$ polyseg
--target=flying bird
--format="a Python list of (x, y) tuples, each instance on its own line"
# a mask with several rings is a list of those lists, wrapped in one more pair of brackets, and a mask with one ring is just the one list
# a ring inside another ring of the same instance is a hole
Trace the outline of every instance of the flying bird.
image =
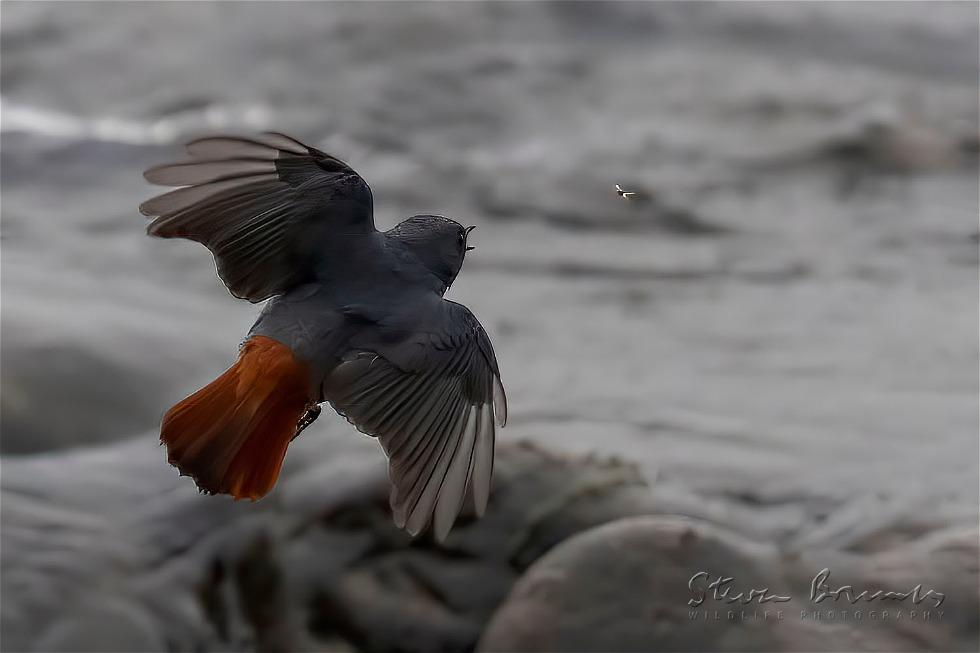
[(367, 183), (343, 161), (285, 135), (271, 132), (252, 137), (210, 136), (187, 143), (188, 161), (149, 168), (143, 176), (154, 184), (180, 187), (142, 203), (140, 213), (153, 218), (146, 231), (154, 237), (188, 239), (204, 244), (214, 256), (219, 277), (234, 296), (256, 303), (268, 300), (241, 347), (237, 362), (211, 383), (173, 406), (164, 416), (160, 434), (171, 464), (193, 479), (202, 492), (257, 500), (274, 488), (289, 443), (320, 414), (320, 404), (326, 402), (363, 433), (377, 438), (387, 457), (391, 488), (390, 501), (395, 524), (415, 536), (430, 526), (440, 541), (446, 537), (468, 496), (480, 517), (487, 507), (493, 466), (495, 425), (505, 425), (508, 406), (493, 348), (485, 330), (467, 307), (444, 298), (463, 264), (472, 228), (438, 215), (414, 215), (384, 233), (374, 227), (372, 193)]

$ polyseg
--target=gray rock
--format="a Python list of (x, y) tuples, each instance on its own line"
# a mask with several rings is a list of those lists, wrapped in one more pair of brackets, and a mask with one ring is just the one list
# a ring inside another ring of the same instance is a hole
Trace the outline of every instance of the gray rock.
[(197, 494), (191, 482), (168, 467), (154, 435), (90, 449), (2, 459), (2, 650), (151, 651), (170, 650), (344, 650), (385, 651), (472, 650), (487, 620), (525, 567), (558, 542), (593, 525), (652, 510), (651, 498), (636, 468), (620, 462), (558, 456), (524, 443), (499, 446), (491, 506), (484, 520), (465, 515), (442, 547), (427, 536), (414, 540), (393, 526), (387, 503), (388, 488), (383, 457), (374, 441), (344, 432), (326, 440), (309, 433), (292, 446), (278, 489), (254, 505)]
[[(815, 556), (782, 553), (774, 547), (753, 543), (742, 536), (702, 522), (680, 518), (651, 516), (620, 520), (574, 536), (537, 561), (517, 583), (484, 632), (478, 651), (724, 651), (873, 650), (976, 650), (976, 533), (970, 538), (959, 532), (933, 542), (923, 542), (860, 560), (837, 555), (832, 568), (838, 587), (847, 582), (858, 588), (906, 591), (918, 583), (955, 592), (958, 601), (946, 604), (944, 618), (930, 621), (886, 619), (880, 610), (931, 608), (929, 602), (912, 607), (911, 601), (866, 603), (861, 621), (827, 618), (827, 612), (855, 606), (809, 603), (809, 584), (817, 571)], [(714, 599), (704, 577), (691, 581), (699, 572), (732, 578), (730, 597), (753, 588), (791, 600), (745, 603)], [(814, 610), (821, 610), (821, 619), (813, 618)], [(885, 567), (898, 573), (881, 573)], [(958, 564), (959, 574), (949, 572)], [(688, 603), (703, 598), (697, 606)]]
[(515, 587), (486, 630), (477, 649), (483, 651), (596, 651), (723, 650), (729, 626), (723, 621), (690, 622), (687, 601), (691, 593), (686, 585), (695, 568), (706, 564), (720, 574), (727, 570), (755, 588), (765, 586), (767, 577), (758, 562), (776, 557), (773, 550), (749, 545), (744, 539), (696, 522), (668, 518), (641, 517), (619, 521), (588, 531), (563, 543), (533, 566)]

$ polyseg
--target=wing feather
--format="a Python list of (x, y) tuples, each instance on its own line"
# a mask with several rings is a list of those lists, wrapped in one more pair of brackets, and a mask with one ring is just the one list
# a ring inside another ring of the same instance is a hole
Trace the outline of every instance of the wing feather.
[[(170, 217), (199, 203), (208, 200), (215, 200), (219, 194), (239, 188), (250, 187), (253, 193), (267, 192), (278, 188), (271, 183), (278, 181), (278, 177), (274, 175), (268, 175), (246, 181), (239, 179), (227, 180), (210, 184), (180, 188), (155, 197), (141, 204), (140, 211), (148, 217), (159, 216), (165, 216)], [(271, 185), (259, 186), (266, 181)], [(236, 197), (236, 193), (229, 196)]]
[(242, 157), (210, 161), (195, 161), (173, 164), (166, 164), (153, 167), (144, 172), (144, 178), (152, 183), (167, 186), (178, 186), (206, 184), (225, 180), (264, 175), (276, 174), (275, 162), (267, 159)]
[(493, 410), (499, 426), (504, 427), (507, 421), (507, 403), (506, 394), (498, 376), (493, 377), (493, 394), (492, 398), (493, 404)]
[[(390, 472), (393, 485), (391, 500), (396, 523), (401, 522), (403, 527), (411, 515), (417, 514), (417, 519), (427, 518), (423, 511), (417, 510), (419, 499), (434, 475), (438, 473), (437, 467), (440, 454), (455, 436), (456, 428), (463, 416), (465, 403), (459, 394), (452, 394), (444, 410), (425, 432), (419, 434), (420, 446), (413, 451), (413, 455), (405, 459), (404, 464), (390, 463)], [(416, 532), (424, 528), (423, 524)]]
[(411, 535), (417, 535), (427, 526), (432, 516), (441, 486), (453, 457), (462, 439), (462, 435), (468, 425), (470, 412), (464, 402), (458, 402), (463, 405), (457, 407), (452, 422), (445, 437), (439, 438), (438, 445), (433, 451), (434, 457), (430, 457), (427, 467), (428, 474), (420, 474), (413, 489), (406, 529)]
[(293, 155), (302, 156), (309, 153), (309, 148), (297, 142), (291, 142), (291, 138), (284, 142), (266, 138), (262, 135), (255, 137), (245, 137), (226, 135), (216, 135), (194, 139), (185, 145), (186, 151), (192, 156), (204, 158), (210, 157), (221, 158), (244, 156), (252, 156), (267, 157), (272, 153), (285, 152)]
[(481, 412), (476, 405), (469, 405), (464, 428), (456, 440), (456, 448), (446, 472), (439, 484), (434, 510), (433, 525), (436, 538), (441, 541), (446, 537), (461, 508), (466, 495), (466, 485), (473, 459), (475, 441)]
[(494, 448), (495, 446), (494, 437), (493, 408), (492, 404), (483, 404), (481, 411), (480, 427), (474, 447), (474, 455), (471, 486), (473, 490), (475, 509), (477, 516), (483, 516), (488, 504), (493, 467)]
[[(143, 174), (149, 182), (180, 187), (151, 199), (139, 206), (143, 214), (154, 218), (147, 230), (150, 235), (166, 238), (185, 238), (205, 244), (214, 255), (219, 275), (234, 295), (256, 303), (313, 278), (323, 256), (342, 256), (351, 250), (352, 238), (361, 237), (367, 244), (375, 232), (370, 188), (358, 174), (342, 161), (283, 134), (269, 132), (254, 137), (210, 136), (193, 140), (186, 145), (191, 160), (153, 167)], [(332, 242), (339, 233), (345, 237), (340, 243)]]
[(441, 541), (447, 536), (468, 494), (472, 494), (477, 516), (486, 512), (491, 486), (496, 422), (502, 421), (498, 411), (507, 410), (495, 358), (486, 333), (465, 306), (441, 300), (439, 324), (426, 324), (400, 342), (372, 351), (354, 351), (328, 376), (322, 392), (335, 409), (365, 433), (377, 437), (389, 459), (389, 475), (392, 485), (390, 501), (396, 524), (415, 535), (431, 524), (435, 537)]

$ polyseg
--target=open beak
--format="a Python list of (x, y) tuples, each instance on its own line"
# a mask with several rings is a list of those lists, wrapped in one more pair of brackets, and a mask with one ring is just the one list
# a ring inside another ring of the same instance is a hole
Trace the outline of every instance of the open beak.
[[(469, 233), (472, 231), (476, 228), (475, 224), (474, 226), (470, 226), (466, 228), (465, 232), (465, 236), (468, 238)], [(470, 251), (476, 248), (472, 246), (467, 246), (464, 251)]]

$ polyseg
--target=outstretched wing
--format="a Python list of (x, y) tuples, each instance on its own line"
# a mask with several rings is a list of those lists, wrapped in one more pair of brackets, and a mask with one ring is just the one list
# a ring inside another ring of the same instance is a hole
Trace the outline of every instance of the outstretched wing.
[(477, 514), (482, 516), (488, 502), (493, 465), (495, 422), (502, 427), (506, 421), (506, 399), (491, 343), (483, 328), (468, 309), (452, 302), (441, 301), (435, 323), (415, 330), (408, 338), (386, 350), (353, 352), (328, 376), (323, 393), (336, 410), (364, 433), (377, 437), (389, 458), (389, 475), (394, 487), (390, 498), (396, 524), (416, 536), (432, 520), (436, 538), (444, 540), (460, 511), (468, 489), (472, 492)]
[(155, 218), (148, 227), (148, 234), (166, 238), (185, 238), (202, 243), (214, 254), (219, 275), (233, 295), (256, 303), (309, 279), (331, 239), (365, 236), (374, 232), (371, 191), (366, 182), (343, 161), (279, 133), (266, 133), (256, 137), (212, 136), (188, 142), (189, 161), (153, 167), (144, 173), (145, 179), (156, 184), (182, 187), (151, 199), (139, 206), (143, 214)]

